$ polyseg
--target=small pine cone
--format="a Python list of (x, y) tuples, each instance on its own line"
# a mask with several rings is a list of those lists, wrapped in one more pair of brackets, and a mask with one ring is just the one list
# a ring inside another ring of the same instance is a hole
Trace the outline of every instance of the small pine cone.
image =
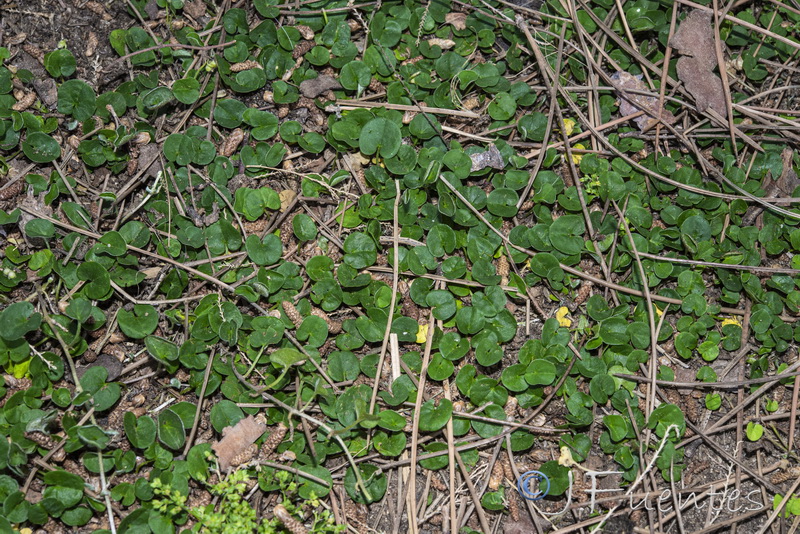
[(510, 481), (514, 481), (516, 477), (514, 475), (510, 460), (506, 452), (501, 452), (498, 459), (498, 462), (501, 466), (502, 471), (504, 477)]
[[(281, 225), (280, 230), (280, 238), (284, 248), (288, 248), (290, 244), (294, 242), (294, 232), (292, 223), (292, 219), (287, 217), (283, 224)], [(286, 167), (283, 168), (286, 170)]]
[(298, 329), (301, 326), (303, 319), (302, 315), (298, 311), (292, 302), (288, 301), (284, 301), (280, 304), (282, 304), (283, 309), (287, 316)]
[(494, 462), (491, 473), (489, 478), (488, 485), (489, 490), (496, 491), (500, 486), (503, 483), (504, 469), (499, 459)]
[(36, 443), (40, 447), (49, 450), (53, 449), (57, 443), (55, 439), (50, 435), (46, 434), (42, 432), (37, 431), (35, 432), (26, 432), (25, 437), (30, 440)]
[(462, 107), (467, 110), (472, 110), (476, 108), (481, 104), (478, 98), (474, 96), (466, 98), (462, 102)]
[(112, 19), (111, 15), (107, 12), (104, 6), (99, 2), (91, 0), (83, 5), (84, 8), (89, 10), (98, 15), (105, 21), (111, 21)]
[(22, 180), (18, 180), (7, 187), (0, 189), (0, 200), (8, 200), (14, 198), (19, 195), (23, 191), (24, 185)]
[(359, 167), (359, 168), (354, 169), (354, 176), (356, 180), (360, 186), (364, 191), (368, 191), (368, 188), (363, 168)]
[(776, 473), (772, 475), (771, 480), (773, 484), (780, 484), (789, 480), (797, 478), (800, 474), (800, 467), (792, 467), (786, 470)]
[(28, 43), (24, 44), (20, 47), (27, 53), (38, 61), (43, 64), (44, 62), (44, 53), (33, 45)]
[(230, 71), (236, 73), (257, 68), (262, 68), (261, 64), (254, 60), (247, 60), (247, 61), (235, 63), (230, 66)]
[(258, 451), (258, 445), (252, 444), (235, 456), (230, 460), (230, 465), (235, 467), (243, 464), (251, 460), (255, 456)]
[(12, 111), (24, 111), (34, 104), (36, 100), (36, 93), (32, 91), (28, 92), (21, 92), (19, 93), (15, 91), (14, 97), (18, 100), (12, 107)]
[(684, 407), (687, 418), (693, 423), (698, 423), (700, 419), (700, 408), (697, 399), (690, 395), (685, 397)]
[(304, 40), (310, 41), (314, 39), (315, 35), (314, 31), (308, 26), (304, 25), (296, 25), (295, 28), (300, 32), (301, 36)]
[(280, 444), (288, 432), (288, 428), (285, 424), (281, 422), (277, 426), (270, 434), (268, 438), (263, 442), (261, 449), (261, 453), (265, 458), (269, 459)]
[(299, 59), (307, 53), (314, 47), (316, 43), (312, 40), (307, 40), (301, 42), (297, 44), (292, 52), (293, 59)]
[(244, 139), (245, 135), (243, 130), (239, 128), (235, 128), (222, 144), (219, 152), (221, 156), (228, 157), (232, 156)]
[(576, 294), (575, 298), (573, 302), (575, 307), (579, 306), (586, 301), (591, 294), (593, 283), (585, 280), (581, 285)]
[(508, 503), (508, 507), (511, 518), (514, 522), (520, 522), (519, 499), (516, 490), (512, 489), (506, 492), (506, 496)]
[(384, 87), (382, 83), (376, 79), (372, 78), (368, 86), (369, 89), (374, 92), (377, 93), (384, 91)]
[(509, 263), (507, 258), (505, 254), (503, 254), (498, 258), (497, 267), (497, 273), (501, 278), (501, 285), (508, 285)]
[(289, 107), (285, 105), (282, 105), (277, 108), (277, 112), (276, 114), (279, 119), (282, 119), (289, 115)]
[(278, 504), (273, 509), (274, 516), (283, 524), (286, 529), (293, 534), (307, 534), (307, 530), (301, 522), (292, 516), (282, 504)]
[(773, 399), (776, 403), (780, 404), (783, 400), (786, 393), (786, 387), (782, 385), (778, 385), (774, 390)]
[(138, 158), (133, 158), (129, 160), (128, 161), (126, 165), (126, 173), (131, 176), (135, 174), (138, 168)]

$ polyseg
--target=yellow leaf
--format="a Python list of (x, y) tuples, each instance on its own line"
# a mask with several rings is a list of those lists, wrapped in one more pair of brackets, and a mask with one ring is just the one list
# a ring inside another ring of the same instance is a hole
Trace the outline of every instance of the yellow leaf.
[(558, 460), (558, 464), (565, 467), (569, 467), (576, 466), (576, 463), (572, 456), (570, 449), (563, 445), (560, 449), (560, 456)]
[(661, 310), (658, 306), (654, 304), (655, 310), (658, 317), (661, 317), (663, 314), (663, 310)]
[(421, 344), (426, 343), (427, 339), (428, 331), (428, 325), (426, 324), (424, 325), (420, 325), (416, 336), (416, 343)]
[[(579, 165), (582, 159), (583, 155), (579, 154), (573, 153), (572, 157), (574, 165)], [(581, 144), (577, 144), (572, 148), (582, 150), (586, 148)]]
[(556, 317), (561, 327), (570, 327), (572, 323), (570, 319), (566, 317), (569, 313), (569, 309), (563, 305), (556, 313)]
[(736, 318), (726, 318), (721, 322), (721, 326), (732, 325), (741, 326), (741, 322)]
[(576, 122), (575, 120), (568, 118), (563, 120), (563, 129), (564, 133), (568, 136), (571, 135), (574, 130), (574, 129)]
[(28, 373), (29, 368), (32, 358), (23, 361), (15, 364), (10, 363), (6, 365), (6, 370), (15, 378), (20, 379), (25, 377)]

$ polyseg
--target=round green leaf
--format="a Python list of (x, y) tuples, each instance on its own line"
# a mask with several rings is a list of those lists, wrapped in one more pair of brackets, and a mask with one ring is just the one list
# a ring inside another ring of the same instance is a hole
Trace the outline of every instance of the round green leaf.
[(303, 241), (309, 241), (315, 239), (317, 235), (317, 228), (312, 218), (304, 213), (300, 213), (295, 216), (292, 221), (293, 230), (297, 238)]
[(516, 205), (519, 200), (519, 196), (514, 190), (505, 188), (499, 188), (494, 190), (488, 195), (487, 202), (487, 207), (490, 213), (502, 217), (512, 217), (516, 215), (518, 210)]
[(117, 317), (119, 325), (125, 335), (134, 339), (141, 339), (153, 333), (158, 325), (159, 315), (157, 310), (152, 305), (146, 304), (136, 304), (131, 312), (124, 309), (119, 310)]
[(488, 106), (488, 112), (492, 119), (500, 121), (506, 121), (513, 117), (517, 107), (514, 98), (509, 94), (505, 92), (499, 92), (494, 99)]
[(175, 82), (172, 87), (173, 94), (178, 101), (184, 104), (190, 105), (197, 101), (200, 96), (200, 82), (194, 78), (183, 78)]
[(359, 139), (359, 147), (362, 153), (369, 155), (379, 154), (382, 158), (390, 158), (397, 153), (402, 143), (402, 138), (399, 126), (390, 120), (383, 118), (375, 118), (368, 122), (361, 131)]
[(439, 430), (443, 428), (452, 415), (453, 406), (451, 401), (447, 399), (441, 399), (436, 407), (434, 400), (427, 401), (422, 405), (420, 410), (419, 425), (420, 430), (424, 432), (431, 432)]
[(237, 128), (242, 123), (244, 113), (248, 107), (240, 101), (233, 99), (224, 99), (217, 102), (214, 112), (214, 120), (221, 126), (225, 128)]
[(59, 49), (45, 54), (44, 59), (44, 64), (45, 68), (51, 76), (56, 78), (63, 77), (69, 77), (76, 71), (76, 61), (74, 55), (67, 49)]
[(371, 73), (369, 67), (361, 61), (352, 61), (342, 67), (338, 80), (345, 89), (351, 91), (356, 91), (360, 93), (369, 85), (371, 78)]
[(86, 281), (84, 288), (85, 294), (89, 299), (96, 300), (107, 298), (111, 288), (110, 281), (110, 275), (104, 266), (97, 262), (88, 261), (81, 264), (78, 268), (76, 274), (79, 279)]
[(345, 490), (352, 500), (358, 503), (369, 504), (382, 499), (386, 491), (388, 481), (384, 473), (380, 471), (377, 466), (370, 464), (361, 464), (358, 466), (363, 481), (370, 496), (364, 495), (357, 483), (357, 479), (352, 467), (348, 468), (345, 474), (344, 481)]
[(48, 163), (55, 160), (61, 156), (61, 149), (57, 141), (51, 136), (41, 132), (31, 132), (22, 144), (22, 148), (25, 155), (34, 163)]
[(249, 235), (245, 243), (245, 248), (250, 259), (257, 265), (261, 266), (274, 264), (279, 261), (283, 252), (282, 248), (282, 244), (279, 238), (273, 234), (268, 234), (260, 241), (257, 235)]
[(41, 316), (38, 312), (34, 312), (34, 306), (28, 302), (23, 301), (11, 304), (0, 313), (0, 337), (8, 341), (14, 341), (20, 339), (29, 332), (37, 330), (41, 323)]
[(547, 360), (541, 359), (537, 359), (532, 361), (526, 369), (525, 380), (531, 385), (550, 385), (555, 381), (556, 375), (556, 369), (554, 364)]
[(185, 428), (182, 420), (175, 412), (170, 409), (166, 409), (158, 415), (158, 438), (165, 446), (173, 450), (178, 450), (185, 444)]
[(76, 120), (81, 122), (86, 120), (94, 114), (96, 107), (96, 94), (93, 88), (85, 82), (80, 80), (68, 80), (59, 87), (58, 92), (58, 112), (70, 115)]

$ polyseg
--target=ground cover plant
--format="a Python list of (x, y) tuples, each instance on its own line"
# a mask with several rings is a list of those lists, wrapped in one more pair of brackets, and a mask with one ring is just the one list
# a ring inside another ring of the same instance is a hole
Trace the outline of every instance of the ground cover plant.
[(800, 467), (797, 451), (800, 236), (798, 32), (800, 7), (793, 2), (611, 0), (510, 3), (503, 0), (307, 1), (127, 0), (120, 2), (34, 0), (0, 5), (0, 532), (293, 532), (779, 532), (800, 524)]

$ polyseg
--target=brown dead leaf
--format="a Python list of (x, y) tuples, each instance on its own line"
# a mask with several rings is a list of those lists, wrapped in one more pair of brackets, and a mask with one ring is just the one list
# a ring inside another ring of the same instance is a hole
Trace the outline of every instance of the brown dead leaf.
[(466, 29), (466, 21), (467, 17), (466, 13), (448, 13), (445, 17), (445, 22), (452, 25), (454, 29), (458, 30), (462, 30)]
[(314, 98), (330, 90), (337, 89), (341, 89), (341, 85), (334, 77), (326, 75), (319, 75), (317, 78), (306, 80), (300, 83), (299, 89), (302, 95), (308, 98)]
[(661, 119), (664, 123), (673, 124), (676, 119), (672, 113), (662, 107), (658, 107), (658, 98), (630, 92), (631, 90), (640, 91), (648, 91), (647, 85), (641, 80), (641, 76), (635, 76), (623, 71), (618, 71), (611, 76), (612, 83), (616, 90), (620, 103), (620, 112), (624, 117), (644, 110), (645, 114), (633, 119), (641, 131), (647, 130), (654, 125), (660, 112)]
[(676, 49), (682, 56), (678, 59), (676, 67), (678, 77), (684, 84), (687, 90), (695, 99), (698, 110), (702, 112), (710, 108), (723, 117), (727, 117), (727, 109), (724, 90), (721, 79), (713, 71), (717, 64), (714, 39), (712, 28), (711, 14), (700, 10), (693, 10), (680, 25), (670, 41), (670, 46)]
[(280, 212), (282, 213), (286, 211), (292, 203), (297, 195), (295, 191), (287, 189), (288, 190), (283, 190), (279, 193), (280, 203), (281, 201)]
[(227, 427), (222, 430), (223, 438), (212, 445), (212, 448), (216, 454), (219, 460), (220, 468), (223, 471), (227, 470), (235, 459), (247, 451), (250, 447), (266, 430), (266, 424), (259, 422), (256, 418), (251, 415), (241, 420), (235, 425), (231, 427)]

